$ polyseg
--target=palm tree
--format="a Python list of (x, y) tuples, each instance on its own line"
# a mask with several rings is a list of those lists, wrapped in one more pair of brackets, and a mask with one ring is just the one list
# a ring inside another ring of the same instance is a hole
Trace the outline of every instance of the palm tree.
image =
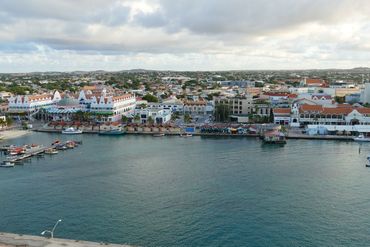
[(150, 116), (149, 115), (148, 122), (149, 124), (153, 124), (154, 123), (154, 119)]
[(185, 113), (184, 118), (184, 122), (186, 123), (190, 123), (191, 121), (191, 116), (187, 113)]
[(138, 114), (134, 116), (134, 122), (136, 122), (136, 123), (140, 121), (140, 115)]

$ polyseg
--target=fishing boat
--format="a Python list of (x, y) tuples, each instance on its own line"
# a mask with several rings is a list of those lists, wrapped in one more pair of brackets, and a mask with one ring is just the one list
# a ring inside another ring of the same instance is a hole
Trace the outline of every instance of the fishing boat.
[(125, 132), (121, 130), (106, 130), (108, 131), (103, 131), (99, 132), (99, 135), (112, 135), (114, 136), (121, 135), (125, 134)]
[(72, 127), (71, 127), (64, 129), (62, 132), (62, 134), (82, 134), (82, 130), (76, 129)]
[(362, 134), (358, 135), (359, 136), (352, 138), (355, 140), (353, 141), (364, 142), (370, 142), (370, 138), (369, 137), (365, 137), (364, 134)]
[(49, 148), (45, 150), (45, 154), (54, 155), (54, 154), (58, 154), (58, 150), (57, 150), (53, 148)]
[(158, 134), (153, 134), (153, 137), (161, 137), (165, 136), (165, 133), (156, 133)]
[(263, 143), (268, 144), (286, 144), (286, 139), (284, 133), (277, 131), (272, 131), (270, 132), (266, 132), (263, 136)]
[(182, 133), (184, 134), (180, 134), (180, 137), (186, 138), (194, 136), (192, 134), (188, 133)]
[(14, 162), (8, 161), (2, 161), (4, 162), (0, 164), (0, 167), (5, 168), (9, 168), (14, 167)]

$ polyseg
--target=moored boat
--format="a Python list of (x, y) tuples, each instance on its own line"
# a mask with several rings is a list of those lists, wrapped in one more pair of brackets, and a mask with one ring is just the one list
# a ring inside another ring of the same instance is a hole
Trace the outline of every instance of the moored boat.
[(181, 136), (179, 137), (184, 137), (185, 138), (194, 136), (192, 134), (188, 133), (184, 133), (179, 135)]
[(268, 144), (286, 144), (286, 139), (284, 133), (277, 131), (272, 131), (270, 132), (266, 132), (263, 136), (263, 143)]
[(165, 133), (156, 133), (158, 134), (153, 134), (153, 137), (161, 137), (165, 136)]
[(58, 154), (58, 150), (57, 150), (53, 148), (49, 148), (45, 150), (45, 154), (50, 154), (51, 155)]
[(4, 162), (0, 164), (0, 167), (5, 168), (9, 168), (14, 167), (14, 162), (8, 161), (2, 161)]
[(353, 141), (364, 142), (370, 142), (370, 138), (369, 137), (365, 137), (364, 134), (360, 134), (359, 136), (352, 138), (355, 140)]
[(62, 134), (82, 134), (82, 130), (76, 129), (72, 127), (71, 127), (64, 129), (62, 132)]

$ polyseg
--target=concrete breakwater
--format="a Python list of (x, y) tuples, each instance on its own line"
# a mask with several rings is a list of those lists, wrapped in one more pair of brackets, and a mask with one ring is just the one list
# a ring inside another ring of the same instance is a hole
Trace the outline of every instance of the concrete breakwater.
[(129, 247), (129, 245), (112, 244), (104, 243), (91, 242), (87, 241), (73, 240), (54, 238), (53, 239), (49, 238), (42, 237), (29, 235), (25, 235), (8, 233), (0, 233), (0, 246), (11, 247), (21, 246), (24, 247), (82, 247), (96, 247), (100, 246), (123, 247)]

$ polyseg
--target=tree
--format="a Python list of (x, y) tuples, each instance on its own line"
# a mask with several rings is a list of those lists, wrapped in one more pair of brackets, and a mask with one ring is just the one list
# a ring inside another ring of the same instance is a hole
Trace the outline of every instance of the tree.
[(14, 122), (12, 118), (10, 117), (6, 117), (6, 122), (7, 126), (11, 126), (13, 123)]
[(159, 101), (158, 98), (153, 95), (149, 94), (147, 94), (141, 99), (146, 100), (149, 102), (158, 102)]
[(217, 104), (215, 108), (215, 114), (214, 114), (216, 122), (227, 122), (229, 119), (229, 106), (225, 104)]
[(184, 118), (184, 122), (186, 123), (190, 123), (191, 121), (191, 115), (190, 117), (189, 113), (185, 113)]
[(138, 114), (134, 116), (134, 122), (138, 123), (140, 120), (140, 115)]
[(122, 119), (120, 120), (124, 123), (127, 123), (128, 121), (128, 117), (124, 115), (122, 115)]
[(345, 102), (345, 98), (343, 97), (335, 96), (334, 98), (337, 103), (342, 104)]
[(149, 124), (153, 124), (154, 123), (154, 119), (150, 116), (148, 118), (148, 122)]
[(171, 117), (171, 121), (174, 121), (179, 118), (179, 113), (177, 112), (173, 112), (175, 113), (172, 113)]

